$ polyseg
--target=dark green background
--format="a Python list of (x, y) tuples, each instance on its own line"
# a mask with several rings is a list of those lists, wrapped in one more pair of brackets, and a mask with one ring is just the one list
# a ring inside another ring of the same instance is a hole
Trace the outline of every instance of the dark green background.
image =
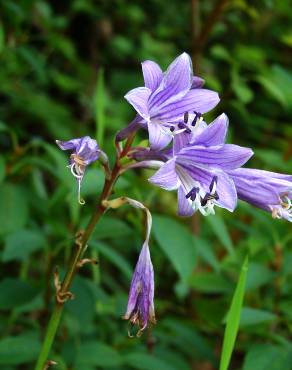
[[(143, 85), (140, 62), (148, 58), (159, 62), (165, 68), (180, 52), (187, 51), (194, 57), (195, 73), (205, 78), (207, 87), (220, 92), (221, 104), (206, 117), (209, 121), (223, 111), (230, 117), (229, 138), (232, 142), (254, 148), (255, 156), (248, 165), (291, 174), (292, 54), (291, 4), (288, 0), (244, 1), (184, 1), (180, 0), (116, 1), (71, 0), (65, 1), (1, 0), (0, 5), (0, 120), (0, 235), (1, 239), (0, 308), (0, 369), (32, 369), (54, 301), (53, 272), (56, 265), (62, 270), (68, 262), (76, 231), (85, 224), (94, 207), (103, 182), (103, 173), (96, 163), (87, 171), (82, 190), (87, 205), (79, 207), (76, 197), (76, 183), (66, 168), (67, 156), (56, 148), (54, 140), (90, 135), (96, 138), (113, 160), (113, 140), (115, 132), (126, 125), (135, 114), (123, 97), (128, 90)], [(77, 299), (68, 303), (51, 357), (59, 363), (58, 369), (91, 370), (95, 369), (188, 370), (213, 370), (218, 368), (226, 315), (244, 256), (250, 254), (250, 264), (240, 331), (230, 370), (292, 370), (292, 244), (291, 225), (241, 202), (233, 214), (218, 209), (216, 217), (183, 219), (176, 218), (176, 194), (160, 190), (146, 182), (152, 171), (140, 171), (127, 174), (116, 186), (116, 194), (127, 195), (145, 203), (154, 215), (151, 249), (156, 276), (156, 312), (158, 324), (140, 339), (128, 339), (127, 323), (121, 320), (126, 307), (128, 288), (143, 236), (143, 215), (128, 207), (107, 213), (96, 230), (86, 255), (99, 258), (99, 267), (85, 266), (75, 280), (73, 291)], [(140, 141), (148, 136), (141, 133)]]

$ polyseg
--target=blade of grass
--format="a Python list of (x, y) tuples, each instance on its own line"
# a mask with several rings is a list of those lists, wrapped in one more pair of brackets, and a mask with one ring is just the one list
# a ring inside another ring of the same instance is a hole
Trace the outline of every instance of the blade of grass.
[(102, 146), (103, 141), (104, 137), (105, 109), (105, 98), (104, 77), (104, 69), (100, 68), (98, 72), (97, 82), (94, 100), (95, 117), (96, 133), (97, 140), (99, 145)]
[(226, 327), (224, 335), (223, 346), (220, 363), (220, 370), (227, 370), (229, 365), (237, 334), (239, 326), (241, 310), (243, 303), (244, 294), (248, 267), (248, 255), (244, 261), (241, 270), (238, 282), (227, 317)]

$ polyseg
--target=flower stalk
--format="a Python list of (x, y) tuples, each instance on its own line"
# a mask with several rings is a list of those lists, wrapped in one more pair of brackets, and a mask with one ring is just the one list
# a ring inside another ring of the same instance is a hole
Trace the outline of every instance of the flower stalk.
[(57, 293), (56, 299), (56, 303), (47, 327), (46, 332), (40, 353), (34, 370), (44, 370), (57, 332), (66, 300), (67, 299), (57, 299), (60, 297), (68, 297), (69, 290), (73, 282), (73, 280), (80, 266), (81, 261), (89, 240), (94, 229), (99, 220), (108, 208), (103, 205), (111, 194), (114, 186), (121, 172), (120, 160), (127, 155), (128, 151), (129, 151), (135, 135), (131, 135), (126, 142), (124, 149), (118, 154), (115, 164), (111, 172), (110, 177), (108, 171), (105, 179), (104, 186), (95, 211), (92, 216), (85, 230), (76, 240), (76, 249), (71, 261), (64, 279), (60, 285), (60, 289)]

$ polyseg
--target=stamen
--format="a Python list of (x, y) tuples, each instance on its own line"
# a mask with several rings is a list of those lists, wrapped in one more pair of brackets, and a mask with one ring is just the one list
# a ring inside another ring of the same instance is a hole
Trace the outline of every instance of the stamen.
[(185, 198), (187, 199), (189, 198), (192, 200), (190, 201), (195, 201), (196, 197), (199, 192), (199, 188), (198, 187), (194, 187), (186, 194)]
[(85, 204), (85, 200), (82, 198), (81, 197), (81, 182), (82, 178), (81, 178), (79, 179), (78, 180), (78, 202), (80, 205), (84, 205)]
[(216, 189), (218, 178), (219, 177), (215, 176), (212, 178), (212, 180), (209, 187), (210, 192), (213, 193), (217, 190)]

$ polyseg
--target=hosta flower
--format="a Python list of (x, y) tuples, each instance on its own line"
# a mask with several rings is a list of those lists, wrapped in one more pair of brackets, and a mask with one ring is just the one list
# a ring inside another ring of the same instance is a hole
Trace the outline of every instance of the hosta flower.
[(151, 61), (145, 61), (142, 65), (145, 87), (136, 88), (127, 93), (125, 97), (132, 106), (134, 107), (138, 114), (132, 123), (118, 134), (117, 139), (121, 140), (132, 131), (141, 126), (148, 129), (150, 145), (152, 149), (161, 149), (167, 146), (170, 142), (175, 134), (189, 129), (188, 123), (195, 125), (196, 121), (200, 119), (203, 113), (207, 112), (216, 106), (219, 101), (218, 93), (205, 89), (201, 88), (204, 82), (200, 77), (193, 76), (191, 59), (188, 54), (183, 53), (172, 62), (164, 74), (160, 67), (155, 63)]
[(203, 125), (195, 135), (192, 131), (181, 133), (175, 137), (172, 155), (168, 161), (162, 165), (160, 169), (149, 179), (150, 182), (167, 190), (178, 190), (178, 214), (184, 216), (189, 216), (198, 210), (204, 215), (214, 214), (214, 205), (233, 211), (237, 203), (237, 195), (234, 183), (227, 171), (241, 167), (253, 154), (251, 149), (229, 144), (225, 144), (225, 139), (227, 131), (228, 119), (224, 113), (211, 124), (207, 126)]
[(270, 212), (274, 218), (283, 218), (291, 222), (292, 222), (292, 175), (286, 175), (262, 170), (245, 168), (241, 168), (227, 172), (231, 176), (236, 187), (237, 193), (239, 198), (257, 207)]
[(73, 176), (77, 179), (78, 183), (78, 199), (80, 204), (83, 204), (84, 202), (80, 197), (80, 192), (81, 184), (85, 171), (86, 167), (91, 163), (97, 160), (101, 152), (96, 141), (88, 136), (78, 138), (67, 141), (56, 140), (57, 145), (63, 150), (68, 150), (72, 151), (70, 158), (70, 162), (69, 167)]
[(141, 335), (142, 331), (147, 327), (148, 323), (155, 323), (154, 300), (154, 277), (153, 266), (151, 261), (149, 248), (148, 245), (148, 241), (146, 241), (143, 246), (138, 259), (131, 283), (128, 304), (124, 319), (130, 320), (133, 325), (138, 325), (139, 329), (137, 336)]

